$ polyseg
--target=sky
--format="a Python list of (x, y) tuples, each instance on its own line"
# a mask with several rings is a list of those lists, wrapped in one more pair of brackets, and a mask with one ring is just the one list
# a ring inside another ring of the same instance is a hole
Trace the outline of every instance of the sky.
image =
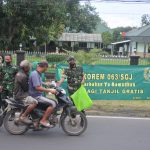
[(141, 16), (144, 14), (150, 14), (150, 3), (128, 3), (110, 2), (91, 2), (92, 6), (93, 6), (98, 10), (96, 10), (99, 14), (100, 17), (107, 23), (110, 28), (113, 28), (121, 26), (126, 27), (126, 26), (137, 27), (141, 26)]

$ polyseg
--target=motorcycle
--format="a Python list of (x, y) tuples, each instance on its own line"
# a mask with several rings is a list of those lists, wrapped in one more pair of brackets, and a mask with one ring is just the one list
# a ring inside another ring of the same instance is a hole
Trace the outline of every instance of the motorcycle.
[[(54, 128), (58, 123), (60, 127), (61, 126), (63, 131), (68, 135), (73, 136), (77, 136), (82, 134), (86, 130), (87, 126), (87, 119), (84, 113), (77, 111), (77, 110), (73, 104), (72, 100), (66, 95), (66, 91), (60, 87), (55, 86), (54, 88), (56, 89), (57, 93), (55, 96), (57, 100), (57, 105), (55, 109), (51, 115), (50, 114), (48, 121)], [(32, 124), (25, 124), (21, 122), (19, 118), (22, 113), (27, 109), (21, 101), (16, 101), (16, 100), (12, 98), (8, 98), (5, 100), (7, 104), (8, 104), (6, 110), (7, 112), (4, 117), (4, 126), (6, 130), (10, 133), (14, 135), (20, 135), (25, 133), (30, 129), (34, 130), (35, 131), (43, 130), (46, 128), (43, 126), (39, 124), (41, 118), (42, 118), (44, 111), (42, 107), (43, 106), (39, 104), (36, 109), (35, 108), (29, 116), (29, 118), (32, 122)]]

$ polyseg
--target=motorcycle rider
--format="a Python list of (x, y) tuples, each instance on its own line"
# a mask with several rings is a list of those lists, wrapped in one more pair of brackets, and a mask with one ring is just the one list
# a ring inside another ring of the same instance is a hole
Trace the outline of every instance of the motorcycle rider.
[(43, 92), (49, 93), (49, 92), (53, 94), (56, 94), (56, 90), (54, 89), (47, 89), (42, 86), (44, 85), (48, 85), (48, 83), (44, 82), (42, 82), (41, 74), (45, 72), (48, 68), (48, 63), (46, 61), (42, 61), (37, 64), (37, 66), (36, 70), (32, 72), (29, 78), (29, 92), (30, 96), (31, 96), (37, 100), (39, 104), (40, 105), (44, 108), (46, 108), (46, 110), (41, 120), (40, 119), (40, 124), (44, 126), (45, 127), (52, 127), (48, 121), (48, 118), (51, 114), (56, 106), (56, 102), (47, 98), (43, 96)]
[(28, 82), (29, 78), (30, 64), (30, 62), (26, 60), (23, 60), (20, 64), (20, 69), (18, 73), (16, 74), (15, 79), (14, 95), (16, 100), (21, 101), (23, 102), (25, 106), (28, 106), (24, 113), (20, 115), (20, 121), (22, 121), (24, 123), (28, 124), (32, 123), (32, 121), (28, 119), (28, 116), (33, 110), (37, 106), (38, 102), (37, 100), (30, 96), (29, 95), (29, 86)]

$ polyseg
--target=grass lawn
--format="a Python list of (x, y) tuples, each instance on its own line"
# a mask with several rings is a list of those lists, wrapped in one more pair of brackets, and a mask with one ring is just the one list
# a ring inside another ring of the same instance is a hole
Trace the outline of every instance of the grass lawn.
[(88, 109), (87, 112), (88, 114), (93, 115), (97, 115), (118, 116), (124, 116), (131, 117), (129, 116), (142, 117), (150, 117), (150, 101), (144, 100), (132, 101), (121, 101), (116, 100), (112, 101), (94, 101), (92, 108)]

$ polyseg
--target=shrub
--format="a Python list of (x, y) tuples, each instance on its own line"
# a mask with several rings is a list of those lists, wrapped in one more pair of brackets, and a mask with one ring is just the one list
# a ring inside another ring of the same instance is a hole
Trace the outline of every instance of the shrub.
[(68, 55), (62, 54), (49, 54), (46, 56), (46, 60), (50, 63), (54, 63), (55, 62), (56, 63), (65, 61), (67, 59)]
[(89, 51), (88, 52), (83, 50), (79, 50), (78, 52), (74, 53), (71, 54), (74, 55), (76, 59), (79, 64), (97, 64), (101, 58), (102, 55), (108, 55), (108, 53), (104, 51), (103, 51), (100, 49), (93, 49)]

